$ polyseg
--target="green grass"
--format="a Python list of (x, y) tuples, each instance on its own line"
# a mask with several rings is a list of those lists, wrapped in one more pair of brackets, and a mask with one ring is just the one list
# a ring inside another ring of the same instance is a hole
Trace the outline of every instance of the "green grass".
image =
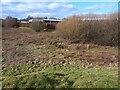
[[(47, 60), (48, 58), (48, 61), (40, 63), (28, 64), (19, 65), (9, 66), (4, 66), (2, 70), (2, 79), (3, 83), (2, 84), (3, 88), (118, 88), (118, 67), (109, 67), (88, 65), (90, 66), (81, 64), (81, 62), (77, 62), (77, 64), (73, 64), (71, 61), (72, 64), (69, 64), (66, 60), (64, 64), (52, 64), (48, 65), (48, 64), (45, 65), (46, 62), (47, 64), (49, 60), (55, 57), (57, 58), (64, 59), (63, 56), (71, 56), (80, 52), (74, 51), (71, 50), (71, 51), (64, 49), (59, 48), (54, 45), (55, 44), (50, 44), (50, 46), (46, 47), (45, 45), (41, 45), (29, 44), (30, 45), (21, 46), (20, 45), (21, 49), (25, 49), (28, 53), (35, 56), (35, 58), (40, 57), (38, 56), (45, 57)], [(105, 51), (109, 52), (110, 53), (117, 53), (117, 51), (116, 49), (108, 48), (110, 49), (100, 48), (93, 48), (89, 50), (88, 51), (88, 52)], [(72, 58), (72, 61), (76, 60), (77, 59)], [(79, 59), (79, 57), (76, 58)], [(43, 60), (39, 61), (40, 62)]]
[(3, 87), (12, 88), (48, 88), (118, 88), (118, 69), (117, 67), (107, 68), (95, 66), (81, 67), (80, 66), (66, 65), (62, 66), (58, 65), (54, 65), (46, 66), (44, 69), (42, 65), (38, 64), (26, 64), (28, 65), (23, 65), (9, 66), (4, 68), (3, 71)]
[(55, 32), (57, 30), (53, 29), (48, 29), (46, 28), (42, 30), (45, 32)]
[(111, 53), (118, 54), (118, 49), (112, 48), (108, 48), (102, 47), (104, 48), (93, 48), (89, 50), (89, 52), (93, 52), (100, 51), (105, 51)]
[(26, 29), (31, 30), (33, 28), (27, 27), (19, 27), (19, 29)]
[[(3, 78), (3, 82), (2, 84), (4, 88), (118, 88), (118, 68), (116, 67), (109, 67), (88, 65), (76, 64), (71, 64), (71, 65), (67, 62), (66, 62), (63, 64), (52, 64), (48, 65), (48, 64), (45, 65), (46, 62), (30, 64), (20, 65), (9, 66), (5, 67), (5, 65), (2, 70), (3, 70), (2, 74)], [(48, 47), (31, 44), (29, 45), (23, 47), (21, 47), (25, 49), (33, 55), (35, 55), (35, 57), (39, 56), (39, 55), (43, 57), (48, 58), (48, 60), (54, 56), (52, 55), (55, 55), (60, 58), (63, 59), (62, 56), (70, 55), (75, 53), (77, 52), (67, 51), (64, 49), (58, 49), (58, 47), (55, 51), (55, 47), (52, 46)], [(103, 50), (105, 51), (107, 49), (96, 48), (94, 48), (89, 50), (90, 52), (93, 51), (99, 51)], [(108, 52), (114, 52), (114, 50), (112, 49), (108, 49)], [(61, 53), (63, 54), (60, 54)]]
[[(44, 32), (55, 32), (55, 30), (53, 29), (43, 29)], [(30, 27), (19, 27), (19, 29), (21, 29), (32, 30), (32, 28)]]

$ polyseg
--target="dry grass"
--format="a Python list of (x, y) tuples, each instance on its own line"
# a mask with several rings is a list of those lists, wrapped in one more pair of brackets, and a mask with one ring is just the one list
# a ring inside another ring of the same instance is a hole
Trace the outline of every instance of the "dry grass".
[(84, 30), (86, 26), (86, 23), (81, 20), (80, 21), (81, 17), (79, 16), (72, 16), (70, 17), (66, 20), (58, 24), (56, 29), (57, 29), (58, 32), (60, 36), (64, 37), (62, 38), (70, 39), (75, 40), (73, 39), (78, 39), (82, 40), (86, 38), (88, 31), (86, 30)]
[[(69, 17), (64, 21), (58, 24), (56, 29), (57, 29), (59, 36), (60, 36), (66, 39), (78, 40), (82, 41), (80, 40), (87, 42), (85, 41), (90, 42), (101, 45), (110, 45), (110, 46), (112, 45), (117, 46), (118, 44), (118, 26), (117, 13), (115, 13), (105, 16), (109, 19), (104, 20), (86, 21), (81, 21), (82, 17), (78, 16), (73, 16)], [(96, 15), (94, 15), (94, 18), (98, 16)]]
[(90, 42), (94, 42), (95, 44), (106, 45), (116, 45), (117, 47), (118, 43), (118, 22), (116, 18), (117, 18), (117, 15), (115, 14), (111, 14), (106, 17), (109, 19), (105, 20), (100, 20), (96, 21), (88, 22), (89, 26), (89, 34), (88, 39)]

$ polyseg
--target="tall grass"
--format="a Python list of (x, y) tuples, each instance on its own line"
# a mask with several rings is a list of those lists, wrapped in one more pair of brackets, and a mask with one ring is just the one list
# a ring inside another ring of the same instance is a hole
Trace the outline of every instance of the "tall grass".
[(59, 35), (66, 39), (72, 39), (72, 40), (76, 39), (80, 39), (81, 40), (86, 38), (88, 30), (83, 30), (85, 29), (87, 24), (85, 23), (87, 22), (82, 21), (80, 16), (72, 16), (68, 18), (62, 22), (59, 23), (56, 28), (58, 32)]
[(103, 20), (92, 21), (88, 22), (89, 28), (88, 26), (89, 32), (89, 34), (87, 39), (91, 42), (93, 42), (97, 44), (104, 45), (118, 45), (118, 25), (117, 14), (111, 14), (107, 16), (107, 19)]
[[(91, 42), (96, 44), (105, 45), (118, 45), (118, 26), (117, 13), (113, 13), (113, 14), (108, 15), (107, 14), (106, 19), (100, 20), (91, 20), (87, 21), (86, 19), (86, 21), (82, 20), (83, 18), (84, 17), (77, 16), (73, 16), (69, 17), (65, 20), (62, 22), (58, 24), (56, 29), (57, 29), (59, 35), (64, 38), (67, 39), (77, 39), (84, 41)], [(99, 17), (96, 15), (94, 15), (94, 18)]]

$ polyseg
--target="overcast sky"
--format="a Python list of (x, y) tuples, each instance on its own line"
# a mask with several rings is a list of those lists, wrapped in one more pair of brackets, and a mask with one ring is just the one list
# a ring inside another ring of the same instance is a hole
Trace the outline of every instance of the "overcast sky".
[[(16, 2), (16, 0), (2, 0), (2, 18), (6, 18), (4, 17), (9, 16), (20, 18), (19, 19), (25, 18), (30, 15), (30, 16), (37, 17), (50, 17), (63, 18), (71, 15), (78, 14), (85, 14), (90, 13), (101, 14), (105, 14), (115, 12), (119, 11), (118, 10), (118, 4), (117, 0), (114, 0), (114, 2), (109, 2), (107, 1), (111, 1), (113, 0), (108, 0), (105, 2), (104, 2), (105, 0), (102, 2), (75, 2), (77, 1), (71, 2), (66, 2), (68, 1), (64, 2), (59, 0), (59, 2), (52, 2), (54, 0), (51, 0), (51, 2), (46, 2), (48, 1), (44, 2), (43, 1), (43, 0), (41, 2), (37, 0), (36, 1), (34, 0), (35, 1), (29, 0), (30, 1), (26, 0), (25, 2), (21, 1), (20, 2)], [(92, 1), (94, 0), (90, 0)]]

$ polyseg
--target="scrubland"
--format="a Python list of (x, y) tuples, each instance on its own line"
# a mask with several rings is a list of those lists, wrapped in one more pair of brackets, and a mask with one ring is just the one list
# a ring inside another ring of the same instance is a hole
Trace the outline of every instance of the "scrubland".
[(61, 22), (57, 25), (56, 30), (44, 30), (39, 32), (35, 32), (32, 28), (21, 27), (17, 28), (3, 28), (2, 41), (3, 50), (2, 51), (2, 65), (3, 63), (2, 70), (2, 80), (1, 78), (3, 88), (118, 88), (118, 51), (118, 37), (117, 35), (118, 31), (117, 27), (117, 23), (115, 19), (110, 19), (113, 21), (101, 21), (87, 22), (89, 21), (84, 22), (75, 18), (79, 16), (72, 16), (74, 17), (69, 17), (68, 21)]

